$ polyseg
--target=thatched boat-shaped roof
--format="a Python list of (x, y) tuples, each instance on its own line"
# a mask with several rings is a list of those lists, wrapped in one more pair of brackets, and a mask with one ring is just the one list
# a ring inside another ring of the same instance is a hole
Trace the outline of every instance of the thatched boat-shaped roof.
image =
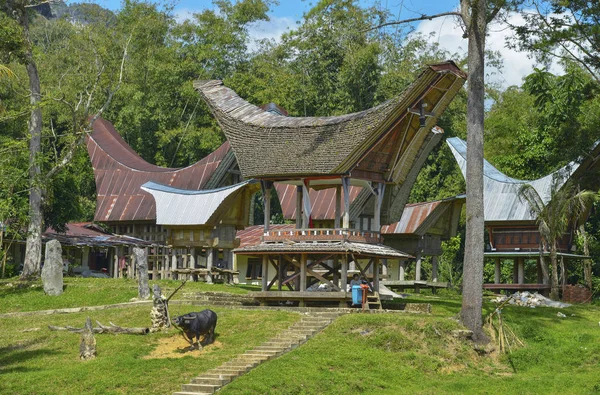
[[(194, 85), (204, 99), (220, 124), (232, 147), (244, 178), (275, 179), (324, 178), (344, 175), (357, 179), (400, 184), (406, 179), (422, 148), (431, 138), (431, 132), (438, 118), (465, 82), (466, 76), (452, 61), (426, 67), (410, 86), (398, 96), (376, 107), (361, 112), (339, 116), (321, 117), (287, 117), (266, 111), (244, 100), (220, 81), (197, 81)], [(420, 121), (421, 108), (425, 113)]]

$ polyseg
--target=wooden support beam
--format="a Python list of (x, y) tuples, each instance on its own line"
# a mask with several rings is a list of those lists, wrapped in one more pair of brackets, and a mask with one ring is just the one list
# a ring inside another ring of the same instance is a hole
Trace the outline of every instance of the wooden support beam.
[(377, 183), (375, 191), (376, 194), (375, 199), (374, 219), (371, 231), (372, 230), (376, 232), (380, 232), (381, 228), (381, 208), (385, 190), (386, 183)]
[(432, 272), (431, 281), (433, 282), (437, 282), (438, 280), (438, 258), (437, 256), (433, 256), (431, 257), (432, 263)]
[(300, 185), (296, 187), (296, 228), (301, 230), (302, 226), (302, 216), (303, 218), (302, 209), (302, 201), (303, 197), (302, 193), (303, 189)]
[(379, 258), (374, 258), (374, 262), (373, 271), (374, 275), (373, 276), (373, 289), (375, 292), (379, 292), (379, 267), (380, 261), (379, 263)]
[(335, 209), (334, 228), (339, 230), (340, 226), (340, 221), (342, 213), (341, 212), (341, 201), (342, 189), (341, 185), (337, 185), (339, 186), (336, 186), (336, 196)]
[(300, 277), (300, 290), (301, 292), (305, 292), (307, 287), (306, 275), (307, 263), (307, 255), (305, 254), (301, 254), (301, 258)]
[(310, 227), (310, 218), (312, 209), (311, 204), (309, 192), (309, 180), (303, 180), (302, 190), (303, 188), (302, 201), (303, 212), (302, 221), (302, 228), (307, 229)]
[(213, 248), (207, 248), (207, 252), (206, 267), (208, 270), (208, 272), (206, 276), (206, 283), (210, 283), (209, 284), (213, 283), (212, 272), (212, 268), (216, 257), (215, 256), (215, 249)]
[(340, 286), (343, 291), (346, 292), (347, 288), (348, 265), (348, 255), (347, 255), (342, 259), (341, 266), (341, 284)]
[(518, 260), (518, 284), (523, 284), (524, 282), (524, 259), (523, 257), (519, 257)]
[(344, 194), (344, 210), (342, 228), (347, 229), (350, 227), (350, 212), (349, 193), (350, 179), (347, 177), (342, 177), (342, 186)]
[(398, 281), (405, 281), (405, 277), (406, 267), (407, 264), (406, 260), (400, 260), (399, 265)]
[(268, 232), (270, 226), (271, 210), (270, 204), (271, 198), (271, 191), (273, 183), (270, 181), (266, 181), (262, 180), (261, 183), (261, 187), (263, 195), (264, 219), (264, 232)]
[(262, 268), (262, 273), (261, 277), (262, 277), (261, 286), (262, 292), (267, 291), (268, 271), (268, 263), (269, 265), (268, 257), (267, 255), (263, 255)]
[(496, 257), (495, 260), (495, 270), (494, 283), (496, 284), (500, 284), (501, 272), (501, 261), (500, 257)]

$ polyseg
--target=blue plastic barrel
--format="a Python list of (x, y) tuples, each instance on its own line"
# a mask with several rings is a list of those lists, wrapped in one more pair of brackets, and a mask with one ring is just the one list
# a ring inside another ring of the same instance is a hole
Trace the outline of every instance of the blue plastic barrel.
[(355, 305), (361, 305), (362, 303), (362, 293), (363, 291), (360, 285), (353, 285), (352, 288), (352, 303)]

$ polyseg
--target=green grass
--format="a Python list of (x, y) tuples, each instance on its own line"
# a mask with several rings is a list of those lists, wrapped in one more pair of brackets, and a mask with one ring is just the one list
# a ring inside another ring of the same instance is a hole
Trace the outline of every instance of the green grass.
[[(432, 303), (432, 315), (402, 314), (354, 314), (342, 316), (325, 330), (300, 348), (262, 365), (223, 388), (220, 394), (348, 394), (368, 392), (388, 394), (411, 393), (480, 393), (527, 394), (550, 393), (583, 394), (600, 392), (600, 306), (577, 306), (561, 309), (508, 306), (503, 310), (504, 320), (525, 343), (525, 347), (516, 349), (509, 355), (481, 355), (474, 351), (470, 343), (452, 337), (452, 331), (460, 327), (454, 318), (460, 310), (461, 296), (447, 294), (413, 296), (405, 301)], [(175, 359), (144, 359), (156, 346), (161, 338), (176, 333), (144, 335), (97, 335), (98, 356), (94, 361), (82, 362), (78, 359), (79, 335), (46, 330), (48, 324), (82, 326), (87, 316), (106, 324), (111, 321), (121, 326), (149, 326), (149, 307), (123, 309), (82, 313), (0, 319), (0, 393), (23, 394), (106, 393), (169, 393), (199, 374), (270, 338), (299, 318), (298, 314), (272, 311), (247, 311), (213, 307), (219, 315), (217, 346), (207, 349), (199, 358), (187, 357)], [(135, 282), (122, 280), (69, 279), (64, 297), (47, 297), (37, 288), (0, 288), (0, 300), (10, 302), (4, 311), (13, 311), (20, 305), (28, 309), (66, 307), (124, 301), (136, 294)], [(200, 308), (191, 306), (171, 305), (172, 316)], [(484, 307), (485, 316), (496, 307), (487, 302)], [(216, 289), (205, 284), (192, 284), (199, 289)], [(247, 291), (242, 288), (221, 286), (226, 290)], [(566, 314), (566, 318), (557, 317), (558, 310)], [(173, 281), (168, 287), (174, 288), (178, 283)], [(41, 328), (34, 331), (22, 331), (29, 328)]]
[[(1, 319), (0, 344), (0, 394), (101, 394), (168, 393), (179, 390), (181, 385), (202, 372), (215, 367), (243, 352), (269, 339), (273, 333), (281, 331), (300, 318), (298, 314), (273, 311), (252, 311), (212, 308), (218, 315), (216, 346), (207, 348), (198, 358), (191, 357), (160, 359), (142, 359), (156, 347), (162, 337), (179, 335), (174, 328), (170, 332), (146, 335), (96, 335), (98, 356), (95, 360), (84, 362), (78, 359), (80, 335), (67, 332), (52, 332), (47, 329), (48, 325), (69, 325), (82, 327), (87, 316), (106, 324), (113, 322), (117, 325), (133, 327), (150, 325), (149, 308), (137, 307), (134, 308), (62, 315)], [(177, 315), (198, 309), (197, 306), (171, 306), (171, 315)], [(22, 332), (31, 328), (40, 328), (31, 332)]]
[[(41, 281), (27, 282), (21, 282), (16, 279), (0, 280), (0, 314), (2, 313), (76, 307), (103, 305), (127, 302), (138, 295), (137, 280), (131, 279), (106, 279), (65, 277), (64, 281), (65, 287), (63, 295), (53, 297), (45, 297)], [(207, 284), (203, 282), (187, 282), (181, 290), (175, 295), (174, 299), (181, 299), (184, 293), (201, 291), (226, 292), (237, 294), (247, 294), (249, 290), (258, 290), (257, 287), (242, 285)], [(167, 297), (182, 283), (179, 281), (163, 280), (149, 282), (151, 287), (157, 282)]]

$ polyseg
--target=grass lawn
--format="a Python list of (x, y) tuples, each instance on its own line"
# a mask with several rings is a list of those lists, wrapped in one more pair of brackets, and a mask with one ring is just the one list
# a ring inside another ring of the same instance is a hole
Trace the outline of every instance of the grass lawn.
[[(340, 317), (330, 326), (301, 347), (281, 357), (260, 366), (223, 388), (220, 394), (349, 394), (365, 392), (391, 394), (414, 393), (477, 393), (530, 394), (547, 393), (583, 394), (600, 392), (600, 306), (577, 306), (561, 309), (508, 306), (503, 310), (504, 320), (525, 343), (525, 347), (516, 349), (509, 355), (478, 355), (467, 341), (455, 339), (450, 333), (461, 326), (453, 319), (460, 309), (460, 297), (446, 294), (435, 296), (418, 296), (407, 301), (432, 303), (434, 314), (353, 314)], [(21, 394), (106, 393), (116, 394), (153, 393), (171, 393), (198, 374), (217, 366), (238, 354), (259, 344), (299, 319), (296, 313), (257, 310), (249, 311), (213, 307), (219, 316), (216, 342), (194, 357), (147, 359), (163, 342), (174, 338), (176, 331), (145, 336), (125, 335), (96, 335), (99, 356), (93, 361), (83, 362), (78, 359), (79, 334), (48, 331), (47, 324), (82, 326), (87, 316), (106, 324), (110, 322), (124, 326), (149, 326), (149, 307), (132, 308), (34, 317), (0, 318), (0, 393)], [(124, 302), (136, 294), (135, 282), (122, 280), (68, 279), (66, 293), (60, 297), (46, 297), (39, 288), (0, 288), (0, 300), (6, 303), (1, 312)], [(200, 308), (196, 306), (171, 305), (172, 316)], [(192, 285), (201, 289), (215, 290), (217, 286)], [(243, 294), (244, 288), (220, 286)], [(489, 302), (485, 307), (485, 316), (495, 308)], [(566, 318), (557, 317), (558, 310), (566, 314)]]
[[(83, 307), (127, 302), (138, 295), (137, 280), (133, 279), (109, 279), (64, 277), (65, 291), (62, 295), (54, 297), (45, 297), (41, 281), (22, 283), (15, 278), (6, 280), (0, 280), (0, 313), (53, 309), (75, 307)], [(174, 299), (181, 299), (184, 293), (189, 292), (208, 291), (227, 292), (237, 294), (247, 294), (249, 290), (258, 290), (258, 287), (243, 285), (207, 284), (203, 282), (194, 282), (190, 281), (175, 295)], [(181, 283), (180, 281), (164, 280), (150, 281), (151, 290), (154, 283), (159, 284), (165, 296), (170, 295)]]

